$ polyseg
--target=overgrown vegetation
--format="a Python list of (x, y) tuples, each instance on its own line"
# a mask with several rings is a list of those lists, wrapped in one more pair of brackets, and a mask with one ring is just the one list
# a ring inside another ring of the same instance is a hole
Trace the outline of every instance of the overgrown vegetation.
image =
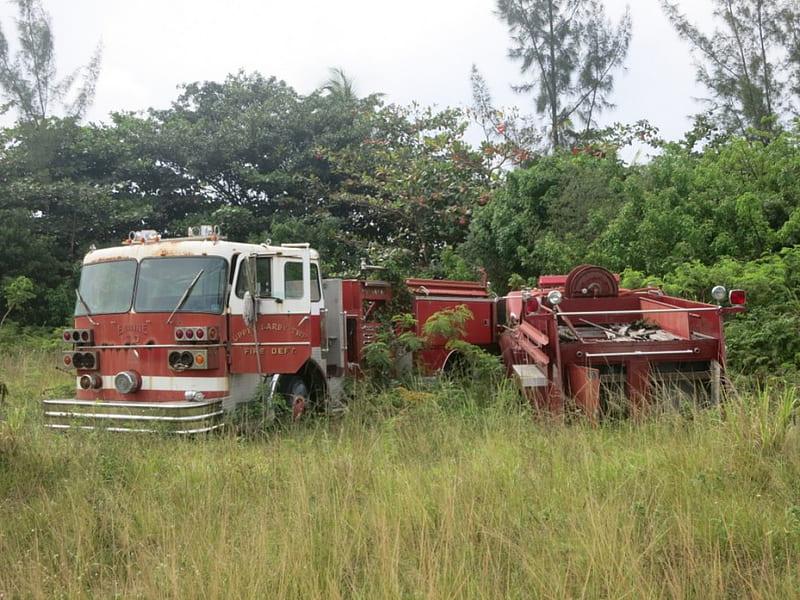
[[(706, 37), (663, 1), (671, 22), (704, 54), (719, 53), (725, 73), (699, 67), (713, 98), (723, 101), (723, 110), (700, 115), (682, 141), (661, 140), (646, 122), (575, 134), (557, 85), (540, 105), (551, 114), (550, 136), (540, 135), (524, 116), (494, 107), (476, 67), (473, 72), (476, 108), (468, 111), (385, 105), (379, 94), (356, 95), (344, 73), (306, 97), (276, 78), (239, 72), (222, 81), (188, 83), (168, 109), (113, 115), (110, 124), (81, 125), (78, 120), (91, 98), (100, 53), (93, 57), (69, 119), (53, 118), (48, 106), (75, 78), (55, 79), (50, 24), (38, 0), (16, 0), (33, 41), (14, 64), (0, 34), (0, 86), (15, 103), (21, 121), (0, 132), (0, 367), (0, 523), (0, 598), (191, 597), (388, 598), (794, 597), (800, 581), (800, 497), (797, 365), (800, 358), (800, 125), (790, 107), (798, 95), (796, 10), (786, 1), (767, 11), (762, 1), (720, 2), (723, 34)], [(747, 289), (750, 309), (727, 324), (728, 351), (740, 392), (715, 410), (654, 413), (640, 422), (589, 423), (536, 420), (498, 373), (497, 360), (457, 341), (467, 315), (458, 308), (432, 322), (423, 336), (442, 339), (462, 356), (461, 375), (432, 383), (398, 371), (395, 357), (424, 343), (405, 314), (367, 353), (372, 378), (350, 382), (353, 399), (347, 419), (305, 421), (265, 431), (270, 415), (253, 408), (245, 426), (197, 439), (45, 432), (41, 427), (39, 399), (74, 393), (75, 376), (56, 370), (58, 336), (47, 332), (69, 321), (80, 258), (91, 247), (115, 244), (142, 225), (170, 236), (202, 222), (218, 223), (232, 240), (310, 243), (319, 250), (327, 275), (356, 273), (362, 256), (398, 280), (405, 275), (468, 278), (485, 266), (497, 292), (591, 261), (623, 273), (623, 286), (662, 284), (669, 293), (705, 299), (714, 283)], [(580, 111), (586, 125), (611, 98), (604, 66), (619, 64), (613, 52), (580, 74), (599, 103)], [(598, 22), (589, 38), (595, 52), (628, 48), (627, 17), (615, 37)], [(646, 164), (622, 164), (616, 152), (636, 137), (659, 154)], [(535, 7), (556, 8), (551, 2), (498, 2), (517, 7), (511, 30)], [(465, 135), (473, 117), (486, 137), (477, 147)], [(39, 87), (18, 80), (30, 64)], [(602, 7), (602, 3), (572, 1), (570, 8)], [(739, 29), (765, 34), (729, 39)], [(526, 41), (520, 37), (517, 54), (525, 63)], [(780, 77), (763, 57), (780, 60)], [(565, 73), (578, 74), (563, 54)]]
[(226, 597), (392, 597), (399, 598), (574, 597), (702, 597), (706, 598), (791, 597), (799, 583), (796, 566), (800, 556), (800, 471), (793, 457), (800, 449), (800, 431), (793, 420), (799, 398), (793, 386), (765, 387), (730, 398), (720, 411), (666, 412), (637, 423), (621, 422), (595, 427), (579, 422), (536, 421), (511, 388), (502, 385), (480, 397), (452, 383), (411, 382), (377, 393), (357, 394), (345, 419), (302, 422), (264, 436), (225, 434), (196, 438), (46, 432), (40, 428), (39, 398), (74, 387), (73, 377), (53, 370), (54, 351), (26, 349), (0, 352), (0, 363), (11, 393), (0, 410), (0, 497), (2, 505), (0, 594), (9, 597)]

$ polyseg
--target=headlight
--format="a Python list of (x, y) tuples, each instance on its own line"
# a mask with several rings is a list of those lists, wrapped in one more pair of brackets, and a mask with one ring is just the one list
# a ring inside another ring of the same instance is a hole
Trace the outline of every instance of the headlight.
[(128, 394), (136, 392), (141, 387), (141, 376), (135, 371), (129, 370), (131, 371), (124, 371), (119, 373), (115, 376), (114, 383), (115, 387), (120, 394)]
[(712, 288), (711, 294), (714, 299), (719, 302), (723, 301), (727, 295), (727, 291), (725, 287), (721, 285), (718, 285)]
[(562, 302), (563, 296), (562, 292), (558, 290), (553, 290), (548, 293), (547, 298), (549, 305), (556, 306)]

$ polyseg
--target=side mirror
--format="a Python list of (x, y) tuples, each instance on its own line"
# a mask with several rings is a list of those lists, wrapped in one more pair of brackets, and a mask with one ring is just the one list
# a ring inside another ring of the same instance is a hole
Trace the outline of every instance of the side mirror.
[(249, 321), (249, 315), (254, 321), (258, 314), (257, 270), (257, 255), (249, 255), (245, 260), (244, 266), (247, 289), (244, 298), (244, 308), (245, 322)]

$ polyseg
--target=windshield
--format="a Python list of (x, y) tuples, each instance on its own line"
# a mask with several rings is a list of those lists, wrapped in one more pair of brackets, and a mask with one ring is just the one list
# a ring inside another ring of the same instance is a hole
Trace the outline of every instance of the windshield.
[(162, 258), (149, 258), (141, 260), (134, 304), (136, 312), (191, 312), (222, 313), (227, 279), (227, 262), (221, 257), (164, 257)]
[(117, 260), (85, 265), (82, 269), (74, 315), (78, 316), (129, 312), (131, 306), (137, 265), (136, 260)]

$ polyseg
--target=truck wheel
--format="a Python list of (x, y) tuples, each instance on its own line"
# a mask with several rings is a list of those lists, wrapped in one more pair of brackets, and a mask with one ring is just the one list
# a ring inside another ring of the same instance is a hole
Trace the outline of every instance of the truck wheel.
[(309, 389), (304, 380), (297, 376), (291, 376), (279, 387), (279, 391), (284, 401), (284, 414), (291, 415), (292, 420), (296, 420), (303, 416), (310, 408), (310, 394)]
[(454, 352), (448, 358), (442, 370), (442, 375), (446, 378), (455, 381), (462, 381), (474, 378), (474, 370), (470, 364), (468, 358), (464, 355), (460, 353)]

